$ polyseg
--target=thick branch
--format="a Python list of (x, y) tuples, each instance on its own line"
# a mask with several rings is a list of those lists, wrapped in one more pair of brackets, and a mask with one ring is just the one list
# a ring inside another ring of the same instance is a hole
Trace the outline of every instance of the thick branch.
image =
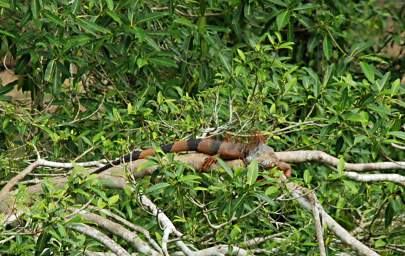
[(32, 163), (21, 172), (17, 175), (15, 176), (4, 186), (0, 192), (0, 202), (4, 201), (4, 200), (7, 196), (12, 188), (21, 180), (25, 178), (25, 176), (32, 172), (34, 169), (40, 166), (50, 167), (57, 168), (74, 168), (74, 166), (78, 166), (87, 167), (97, 166), (101, 165), (102, 161), (95, 161), (79, 163), (66, 163), (49, 161), (42, 159), (38, 159), (38, 160)]
[(34, 169), (40, 165), (39, 161), (36, 161), (32, 163), (21, 172), (19, 174), (15, 176), (1, 189), (0, 194), (0, 202), (4, 201), (5, 199), (8, 195), (11, 189), (21, 180), (28, 174), (34, 170)]
[(155, 250), (159, 252), (159, 253), (163, 253), (161, 248), (157, 243), (151, 236), (149, 232), (149, 231), (142, 227), (134, 224), (116, 214), (115, 214), (110, 211), (106, 209), (101, 209), (94, 207), (90, 206), (89, 208), (95, 210), (96, 210), (114, 219), (124, 225), (130, 228), (136, 232), (140, 233), (145, 237)]
[(119, 236), (128, 242), (133, 246), (140, 252), (147, 255), (155, 255), (157, 256), (161, 254), (153, 249), (146, 243), (135, 234), (122, 226), (108, 219), (102, 217), (96, 214), (88, 212), (84, 210), (80, 210), (78, 214), (87, 220), (93, 222), (98, 225), (105, 229), (106, 229), (114, 234)]
[(322, 208), (315, 194), (316, 193), (311, 193), (310, 196), (312, 203), (312, 210), (314, 218), (316, 233), (317, 238), (319, 246), (320, 256), (326, 256), (326, 252), (323, 235), (323, 224), (321, 220), (320, 209), (322, 209)]
[(130, 256), (130, 255), (126, 250), (116, 243), (106, 235), (94, 228), (84, 224), (74, 223), (75, 224), (70, 224), (68, 227), (74, 230), (84, 234), (98, 241), (108, 248), (117, 255), (124, 256)]
[(399, 184), (400, 185), (405, 186), (405, 176), (404, 176), (397, 174), (361, 174), (354, 172), (344, 172), (344, 175), (349, 178), (358, 181), (363, 182), (384, 181), (388, 181)]
[[(351, 247), (362, 255), (371, 256), (378, 256), (378, 254), (368, 247), (362, 243), (354, 237), (338, 223), (319, 205), (318, 208), (320, 214), (321, 214), (323, 222), (332, 230), (332, 232), (336, 234), (343, 242)], [(305, 197), (307, 193), (304, 188), (300, 187), (300, 186), (290, 182), (285, 185), (291, 193), (301, 206), (309, 211), (312, 211), (312, 206), (309, 200), (308, 201)]]
[[(275, 152), (279, 160), (291, 163), (299, 163), (311, 161), (315, 161), (330, 165), (337, 167), (339, 163), (339, 159), (328, 154), (322, 151), (302, 151), (295, 151)], [(345, 163), (345, 170), (350, 171), (356, 171), (360, 172), (363, 171), (380, 170), (397, 169), (401, 169), (405, 170), (405, 162), (387, 162), (365, 163)]]

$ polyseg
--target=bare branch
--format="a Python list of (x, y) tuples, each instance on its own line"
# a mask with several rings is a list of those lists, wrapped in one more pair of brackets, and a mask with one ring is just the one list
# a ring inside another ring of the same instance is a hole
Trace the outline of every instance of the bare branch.
[(241, 244), (241, 246), (252, 247), (267, 241), (269, 240), (273, 240), (277, 242), (281, 242), (285, 239), (281, 239), (278, 237), (284, 234), (284, 232), (280, 232), (282, 233), (278, 233), (270, 235), (263, 237), (258, 237), (248, 240)]
[(146, 243), (138, 237), (138, 235), (130, 231), (119, 224), (93, 213), (88, 212), (84, 210), (81, 210), (77, 213), (85, 219), (92, 222), (96, 223), (96, 224), (121, 237), (133, 246), (140, 252), (147, 255), (161, 255), (153, 249)]
[[(354, 237), (338, 223), (320, 206), (318, 208), (323, 221), (344, 243), (348, 245), (352, 248), (357, 251), (362, 255), (371, 256), (376, 256), (380, 255), (362, 243)], [(306, 193), (304, 188), (300, 186), (290, 182), (285, 184), (285, 185), (302, 207), (310, 211), (313, 209), (309, 200), (305, 198)]]
[(11, 189), (22, 179), (28, 174), (34, 170), (34, 169), (40, 165), (40, 161), (39, 160), (32, 163), (21, 172), (17, 175), (15, 176), (1, 189), (0, 194), (0, 201), (4, 201), (5, 199), (8, 195)]
[(162, 248), (164, 255), (168, 256), (169, 254), (168, 252), (167, 245), (169, 237), (172, 232), (172, 230), (170, 228), (166, 228), (164, 231), (162, 239)]
[[(294, 151), (276, 152), (277, 157), (282, 161), (292, 163), (300, 163), (310, 161), (315, 161), (330, 165), (337, 167), (339, 163), (339, 159), (328, 154), (322, 151), (307, 151)], [(355, 171), (362, 172), (360, 171), (380, 170), (397, 169), (401, 169), (405, 170), (405, 162), (378, 162), (374, 163), (345, 163), (345, 170), (350, 171)]]
[(391, 143), (391, 146), (398, 149), (403, 150), (405, 150), (405, 146), (400, 145), (393, 143)]
[(49, 161), (42, 159), (38, 159), (38, 160), (32, 163), (21, 172), (17, 175), (15, 176), (4, 186), (0, 192), (0, 202), (4, 200), (8, 195), (11, 189), (21, 180), (27, 175), (33, 171), (36, 168), (40, 166), (52, 167), (57, 168), (72, 168), (75, 166), (89, 167), (92, 166), (100, 166), (102, 165), (102, 161), (95, 161), (79, 163), (66, 163)]
[(388, 181), (399, 184), (400, 185), (405, 186), (405, 176), (404, 176), (397, 174), (361, 174), (354, 172), (344, 172), (344, 175), (349, 178), (358, 181), (364, 182), (383, 181)]
[(315, 193), (312, 192), (309, 196), (312, 202), (312, 210), (314, 218), (316, 233), (317, 238), (319, 246), (320, 256), (326, 256), (326, 252), (323, 235), (323, 226), (321, 220), (320, 212), (321, 206), (315, 194)]
[(98, 241), (108, 248), (117, 255), (124, 256), (130, 256), (130, 255), (127, 251), (114, 241), (106, 235), (94, 228), (84, 224), (75, 223), (68, 225), (68, 229), (69, 228), (84, 234)]
[(153, 247), (156, 250), (160, 253), (163, 253), (161, 248), (158, 244), (150, 235), (149, 231), (142, 227), (134, 224), (116, 214), (115, 214), (110, 211), (106, 209), (100, 209), (92, 206), (89, 208), (100, 212), (114, 219), (124, 225), (139, 233), (143, 234), (143, 235)]
[[(195, 251), (190, 255), (195, 256), (203, 256), (222, 255), (235, 255), (240, 256), (251, 255), (251, 253), (247, 250), (240, 248), (236, 246), (226, 245), (218, 245), (211, 247), (197, 251)], [(184, 253), (182, 252), (177, 252), (173, 254), (176, 255), (184, 255)]]

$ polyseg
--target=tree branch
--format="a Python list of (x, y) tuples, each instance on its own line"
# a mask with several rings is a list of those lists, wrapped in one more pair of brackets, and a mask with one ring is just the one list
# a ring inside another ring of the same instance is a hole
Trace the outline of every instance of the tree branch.
[[(362, 255), (371, 256), (376, 256), (380, 255), (362, 243), (354, 237), (331, 217), (319, 204), (318, 208), (323, 221), (332, 231), (335, 234), (346, 244), (352, 248), (357, 251)], [(294, 198), (298, 201), (301, 206), (309, 211), (312, 211), (312, 207), (310, 201), (305, 198), (308, 193), (304, 188), (288, 181), (285, 185), (292, 194)]]
[(93, 222), (103, 228), (106, 229), (114, 234), (119, 236), (136, 248), (140, 252), (147, 255), (157, 256), (161, 254), (153, 249), (136, 234), (132, 232), (120, 225), (108, 219), (102, 217), (98, 215), (84, 210), (79, 210), (78, 214), (87, 220)]
[[(313, 161), (319, 162), (337, 167), (339, 163), (339, 159), (328, 154), (322, 151), (292, 151), (276, 152), (277, 157), (282, 161), (292, 163), (300, 163), (304, 162)], [(387, 162), (365, 163), (345, 163), (345, 170), (350, 171), (355, 171), (362, 172), (360, 171), (380, 170), (397, 169), (401, 169), (405, 170), (405, 162)]]
[(76, 231), (84, 234), (98, 241), (108, 248), (117, 255), (124, 256), (130, 256), (130, 255), (127, 251), (114, 241), (106, 235), (94, 228), (84, 224), (76, 223), (75, 223), (68, 225), (69, 226), (67, 227)]

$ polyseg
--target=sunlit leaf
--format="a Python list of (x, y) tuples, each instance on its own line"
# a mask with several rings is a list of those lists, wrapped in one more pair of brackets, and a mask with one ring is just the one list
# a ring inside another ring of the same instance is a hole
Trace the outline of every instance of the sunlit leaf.
[(360, 66), (363, 72), (366, 77), (370, 82), (374, 82), (375, 77), (374, 68), (373, 66), (365, 62), (360, 62)]
[(247, 183), (248, 185), (252, 185), (255, 184), (258, 177), (258, 165), (257, 161), (253, 160), (254, 161), (251, 161), (247, 168), (248, 169), (247, 178)]

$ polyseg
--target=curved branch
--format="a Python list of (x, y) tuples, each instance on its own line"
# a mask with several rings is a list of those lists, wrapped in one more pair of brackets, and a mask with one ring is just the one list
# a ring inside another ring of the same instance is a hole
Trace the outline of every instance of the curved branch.
[(69, 228), (81, 233), (82, 233), (98, 241), (108, 248), (117, 255), (124, 256), (130, 256), (130, 255), (127, 251), (114, 241), (106, 235), (94, 228), (84, 224), (74, 223), (67, 226), (69, 227)]
[(57, 162), (49, 161), (42, 159), (38, 159), (38, 160), (32, 163), (21, 172), (17, 175), (15, 176), (1, 189), (0, 194), (0, 202), (4, 201), (5, 199), (8, 195), (11, 189), (21, 180), (30, 173), (36, 168), (40, 166), (58, 168), (74, 168), (75, 166), (90, 167), (95, 166), (99, 166), (101, 165), (103, 161), (96, 161), (77, 163), (69, 163)]
[(121, 237), (133, 246), (140, 252), (147, 255), (155, 255), (157, 256), (161, 254), (153, 249), (137, 235), (120, 225), (108, 219), (102, 217), (98, 215), (84, 210), (79, 210), (78, 214), (87, 220), (95, 223), (105, 229)]
[[(321, 205), (318, 205), (319, 212), (322, 217), (322, 221), (327, 225), (329, 229), (345, 243), (358, 252), (362, 255), (369, 256), (376, 256), (380, 255), (374, 251), (355, 238), (326, 212)], [(287, 189), (291, 192), (294, 198), (298, 201), (301, 206), (309, 211), (312, 211), (312, 206), (310, 200), (305, 198), (308, 193), (305, 188), (293, 183), (289, 182), (286, 185)], [(309, 192), (310, 194), (314, 192)]]
[(161, 248), (158, 244), (151, 236), (148, 230), (140, 226), (134, 224), (116, 214), (115, 214), (110, 211), (106, 209), (101, 209), (91, 206), (89, 208), (100, 212), (106, 215), (107, 216), (112, 218), (124, 225), (128, 227), (136, 232), (143, 234), (143, 235), (148, 241), (152, 246), (152, 247), (160, 253), (163, 253)]

